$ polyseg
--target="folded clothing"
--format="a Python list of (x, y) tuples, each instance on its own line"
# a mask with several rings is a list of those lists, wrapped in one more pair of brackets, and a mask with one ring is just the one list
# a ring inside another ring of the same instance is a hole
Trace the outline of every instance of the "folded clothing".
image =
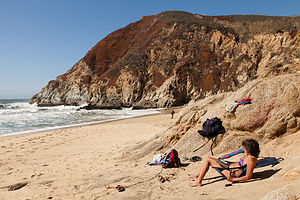
[(245, 98), (247, 99), (243, 99), (239, 101), (238, 100), (238, 105), (240, 105), (251, 104), (252, 102), (251, 103), (252, 99), (250, 98)]
[(228, 169), (230, 165), (232, 162), (226, 161), (222, 159), (219, 158), (217, 161), (217, 163), (221, 165), (223, 167), (227, 169)]

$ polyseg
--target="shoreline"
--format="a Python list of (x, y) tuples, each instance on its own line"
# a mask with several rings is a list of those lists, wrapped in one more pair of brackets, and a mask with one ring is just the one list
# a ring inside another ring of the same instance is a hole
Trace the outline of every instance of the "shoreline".
[[(152, 141), (163, 135), (168, 128), (174, 125), (179, 115), (172, 120), (168, 109), (159, 113), (82, 126), (65, 128), (28, 134), (0, 137), (0, 195), (2, 200), (17, 199), (91, 199), (95, 200), (108, 199), (195, 199), (242, 199), (251, 194), (252, 199), (260, 199), (274, 190), (286, 187), (293, 192), (299, 182), (300, 169), (293, 164), (299, 162), (300, 158), (296, 153), (300, 151), (300, 132), (276, 139), (261, 146), (262, 157), (281, 157), (285, 159), (277, 165), (256, 169), (255, 173), (258, 178), (248, 182), (233, 184), (233, 187), (226, 187), (227, 180), (217, 181), (213, 178), (220, 175), (214, 170), (209, 170), (205, 184), (202, 188), (191, 188), (187, 185), (190, 181), (187, 177), (187, 173), (192, 173), (198, 170), (204, 160), (195, 163), (182, 160), (185, 165), (179, 168), (163, 169), (160, 175), (166, 179), (165, 183), (160, 182), (157, 177), (151, 179), (161, 170), (161, 166), (150, 166), (146, 164), (152, 161), (154, 155), (165, 152), (148, 148)], [(132, 185), (123, 192), (119, 192), (115, 189), (107, 189), (105, 186)], [(24, 186), (13, 190), (9, 190), (19, 185)], [(179, 151), (180, 158), (185, 155)], [(291, 157), (291, 151), (296, 152)], [(208, 155), (198, 155), (203, 158)], [(175, 192), (170, 196), (171, 191)]]
[(42, 132), (53, 131), (63, 129), (73, 128), (77, 127), (86, 126), (95, 125), (103, 123), (107, 123), (120, 120), (124, 120), (128, 119), (153, 115), (158, 115), (163, 113), (164, 111), (162, 110), (168, 110), (168, 108), (163, 108), (160, 110), (161, 109), (154, 110), (158, 113), (152, 113), (141, 115), (125, 117), (113, 119), (104, 120), (100, 121), (95, 121), (87, 122), (76, 124), (66, 125), (51, 127), (46, 128), (42, 128), (31, 130), (16, 132), (0, 135), (0, 138), (5, 137), (9, 137), (13, 136), (38, 133)]
[[(122, 163), (121, 159), (126, 157), (132, 147), (143, 144), (162, 132), (174, 122), (168, 114), (162, 113), (146, 115), (89, 125), (33, 133), (9, 136), (0, 138), (0, 151), (1, 155), (0, 162), (0, 195), (2, 199), (81, 199), (82, 195), (86, 199), (94, 199), (94, 195), (103, 195), (107, 192), (104, 186), (116, 183), (122, 175), (122, 170), (127, 169), (131, 170), (141, 165), (136, 161)], [(10, 192), (9, 188), (19, 183), (25, 183), (25, 187)], [(158, 170), (151, 167), (152, 171)]]
[(32, 134), (36, 134), (38, 133), (52, 131), (64, 129), (74, 128), (79, 127), (90, 126), (99, 124), (112, 122), (115, 121), (119, 121), (134, 118), (145, 117), (153, 115), (168, 114), (169, 114), (172, 109), (176, 110), (176, 113), (178, 113), (183, 106), (176, 106), (178, 107), (162, 108), (158, 108), (153, 111), (156, 111), (158, 113), (152, 113), (134, 116), (125, 117), (121, 118), (111, 119), (100, 121), (94, 121), (76, 124), (67, 125), (59, 126), (44, 128), (37, 129), (33, 130), (22, 131), (18, 132), (14, 132), (6, 134), (0, 135), (0, 138), (10, 137), (15, 136)]

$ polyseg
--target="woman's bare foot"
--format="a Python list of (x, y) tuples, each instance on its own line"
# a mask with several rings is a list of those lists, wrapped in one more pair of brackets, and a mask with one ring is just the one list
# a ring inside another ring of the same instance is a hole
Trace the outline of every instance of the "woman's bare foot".
[(198, 183), (194, 181), (195, 182), (190, 182), (189, 185), (191, 187), (201, 187), (202, 185), (202, 183)]
[(188, 178), (190, 178), (197, 179), (198, 177), (198, 175), (196, 174), (188, 174)]

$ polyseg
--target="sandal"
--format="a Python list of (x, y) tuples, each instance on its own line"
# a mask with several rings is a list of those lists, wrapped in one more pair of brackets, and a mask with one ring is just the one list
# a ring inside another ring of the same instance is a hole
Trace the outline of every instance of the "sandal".
[(117, 187), (116, 185), (116, 189), (120, 192), (125, 191), (125, 187), (121, 186), (122, 185), (118, 185)]
[(190, 158), (190, 161), (193, 162), (201, 161), (202, 159), (202, 158), (198, 156), (194, 156)]
[(159, 175), (158, 178), (158, 180), (162, 183), (164, 183), (166, 180), (163, 176)]

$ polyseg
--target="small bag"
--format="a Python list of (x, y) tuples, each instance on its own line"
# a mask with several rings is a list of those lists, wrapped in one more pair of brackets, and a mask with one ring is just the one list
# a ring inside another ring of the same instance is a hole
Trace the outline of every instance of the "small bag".
[(223, 167), (227, 169), (228, 169), (231, 163), (228, 162), (224, 160), (219, 158), (217, 161), (217, 163), (221, 165)]
[(176, 168), (180, 167), (181, 164), (180, 159), (178, 156), (178, 152), (174, 149), (172, 149), (167, 155), (162, 166), (164, 168), (171, 168), (175, 167)]

